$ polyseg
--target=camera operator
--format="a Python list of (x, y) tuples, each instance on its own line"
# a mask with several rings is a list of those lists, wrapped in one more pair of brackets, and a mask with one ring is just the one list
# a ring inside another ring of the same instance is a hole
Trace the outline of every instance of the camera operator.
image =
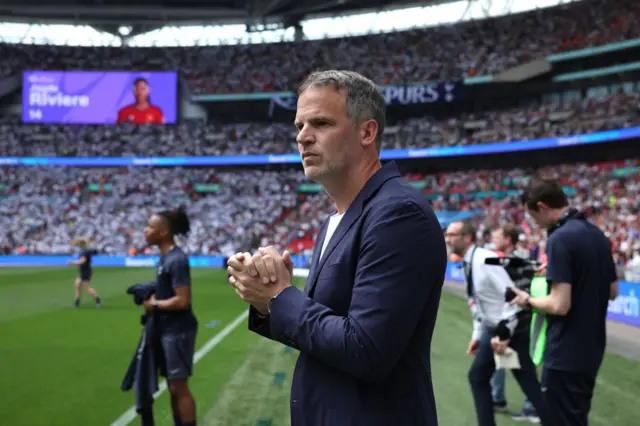
[(508, 223), (503, 226), (494, 230), (492, 234), (492, 239), (493, 245), (496, 251), (503, 253), (503, 259), (508, 260), (514, 260), (510, 262), (505, 261), (501, 263), (514, 283), (517, 288), (529, 292), (532, 279), (536, 273), (537, 267), (536, 262), (531, 261), (527, 253), (523, 250), (517, 250), (516, 245), (519, 240), (520, 232), (519, 228), (512, 223)]
[[(508, 223), (492, 232), (492, 241), (494, 249), (499, 252), (503, 253), (505, 259), (517, 258), (516, 259), (528, 260), (528, 255), (521, 250), (516, 250), (516, 245), (519, 240), (520, 231), (514, 224)], [(535, 265), (531, 262), (527, 262), (523, 264), (512, 262), (505, 266), (505, 270), (517, 288), (527, 291), (530, 290), (531, 281), (535, 273), (536, 269)], [(506, 411), (507, 403), (505, 391), (505, 386), (506, 372), (503, 368), (495, 371), (491, 380), (492, 394), (495, 411)], [(522, 412), (511, 414), (512, 419), (518, 421), (527, 421), (539, 424), (540, 420), (532, 403), (525, 396)], [(521, 326), (526, 328), (531, 320), (531, 314), (523, 311), (518, 318)]]
[(514, 289), (517, 296), (510, 302), (547, 314), (548, 323), (542, 380), (545, 413), (553, 416), (551, 424), (562, 426), (586, 426), (597, 375), (604, 355), (606, 340), (606, 317), (609, 299), (615, 299), (618, 291), (617, 276), (610, 242), (599, 228), (587, 220), (583, 213), (569, 206), (567, 198), (560, 184), (551, 180), (534, 179), (523, 192), (522, 201), (528, 213), (538, 225), (547, 229), (547, 259), (546, 276), (550, 289), (548, 296), (533, 298), (525, 291)]
[(445, 233), (445, 240), (450, 250), (462, 259), (467, 287), (468, 298), (475, 303), (475, 311), (472, 337), (466, 352), (474, 357), (468, 376), (472, 391), (479, 426), (496, 426), (490, 381), (495, 369), (494, 353), (504, 354), (508, 347), (517, 352), (521, 368), (511, 370), (523, 391), (529, 398), (540, 414), (542, 407), (542, 396), (534, 365), (529, 354), (529, 332), (528, 322), (523, 325), (518, 324), (518, 313), (522, 311), (506, 303), (505, 292), (514, 286), (505, 269), (500, 266), (485, 264), (486, 258), (497, 258), (496, 252), (475, 245), (476, 231), (470, 223), (457, 221), (450, 224)]

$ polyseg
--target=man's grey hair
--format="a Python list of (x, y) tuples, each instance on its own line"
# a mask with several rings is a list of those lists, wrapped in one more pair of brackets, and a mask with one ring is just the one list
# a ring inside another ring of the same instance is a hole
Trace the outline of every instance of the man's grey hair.
[(298, 90), (298, 95), (300, 95), (309, 88), (328, 86), (334, 87), (337, 91), (344, 91), (346, 99), (347, 116), (357, 125), (368, 120), (375, 120), (378, 125), (378, 132), (376, 136), (376, 146), (379, 153), (381, 149), (382, 137), (384, 130), (386, 119), (386, 110), (385, 101), (380, 89), (375, 83), (362, 75), (353, 71), (339, 70), (314, 71), (303, 81)]

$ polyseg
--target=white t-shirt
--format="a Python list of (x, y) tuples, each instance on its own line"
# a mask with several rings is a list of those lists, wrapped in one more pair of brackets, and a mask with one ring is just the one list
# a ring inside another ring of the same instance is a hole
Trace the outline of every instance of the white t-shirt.
[(319, 259), (322, 259), (323, 254), (329, 243), (343, 216), (344, 216), (344, 212), (343, 214), (336, 214), (330, 217), (326, 235), (324, 239)]

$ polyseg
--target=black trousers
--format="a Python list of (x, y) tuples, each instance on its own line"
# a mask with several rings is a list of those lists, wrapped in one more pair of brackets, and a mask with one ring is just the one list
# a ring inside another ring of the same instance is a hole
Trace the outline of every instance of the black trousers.
[(549, 420), (545, 425), (556, 426), (588, 426), (588, 418), (596, 380), (594, 376), (585, 373), (556, 370), (545, 368), (542, 375), (542, 393), (544, 402)]
[[(485, 329), (480, 340), (479, 347), (468, 373), (468, 378), (474, 399), (477, 418), (479, 426), (496, 426), (490, 380), (495, 370), (493, 351), (491, 346), (492, 330)], [(512, 374), (529, 400), (535, 408), (538, 415), (543, 419), (545, 414), (545, 408), (542, 397), (540, 383), (537, 378), (536, 369), (529, 354), (529, 333), (528, 324), (524, 322), (518, 326), (508, 345), (518, 353), (521, 369), (512, 370)]]

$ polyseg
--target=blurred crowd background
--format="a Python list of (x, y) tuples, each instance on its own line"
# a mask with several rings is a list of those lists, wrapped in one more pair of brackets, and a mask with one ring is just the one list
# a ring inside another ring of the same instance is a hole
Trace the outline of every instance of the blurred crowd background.
[[(449, 82), (496, 74), (550, 55), (640, 39), (640, 2), (629, 0), (586, 0), (524, 13), (433, 27), (318, 40), (209, 46), (155, 47), (72, 46), (7, 42), (0, 44), (0, 77), (7, 78), (25, 70), (179, 70), (181, 86), (192, 95), (248, 94), (295, 91), (301, 80), (313, 70), (335, 68), (357, 70), (382, 85), (402, 85), (432, 81)], [(86, 235), (101, 254), (148, 254), (142, 231), (151, 212), (184, 204), (191, 218), (193, 232), (182, 242), (189, 253), (226, 256), (268, 244), (309, 256), (320, 223), (333, 209), (326, 196), (306, 180), (300, 167), (30, 167), (0, 166), (0, 254), (62, 254), (72, 252), (71, 240)], [(487, 167), (483, 160), (434, 168), (413, 162), (410, 167), (399, 161), (404, 177), (422, 191), (439, 213), (470, 212), (478, 229), (478, 240), (491, 247), (490, 231), (508, 222), (520, 227), (519, 249), (534, 259), (544, 261), (545, 235), (525, 216), (518, 202), (519, 190), (536, 174), (561, 180), (574, 205), (582, 209), (608, 234), (623, 277), (640, 282), (640, 161), (634, 152), (637, 141), (630, 139), (628, 155), (612, 159), (603, 147), (600, 161), (526, 162)], [(393, 113), (383, 138), (383, 149), (454, 147), (570, 136), (640, 126), (640, 79), (634, 69), (579, 80), (578, 85), (555, 87), (552, 81), (536, 81), (526, 96), (514, 95), (510, 101), (483, 102), (481, 109), (468, 99), (466, 106), (449, 106), (436, 114), (429, 108)], [(255, 114), (238, 115), (235, 120), (224, 120), (211, 113), (207, 120), (179, 120), (175, 126), (24, 124), (5, 104), (0, 122), (0, 157), (156, 157), (280, 154), (297, 152), (292, 120), (254, 119)], [(593, 54), (588, 57), (595, 69), (606, 68), (609, 59)]]

